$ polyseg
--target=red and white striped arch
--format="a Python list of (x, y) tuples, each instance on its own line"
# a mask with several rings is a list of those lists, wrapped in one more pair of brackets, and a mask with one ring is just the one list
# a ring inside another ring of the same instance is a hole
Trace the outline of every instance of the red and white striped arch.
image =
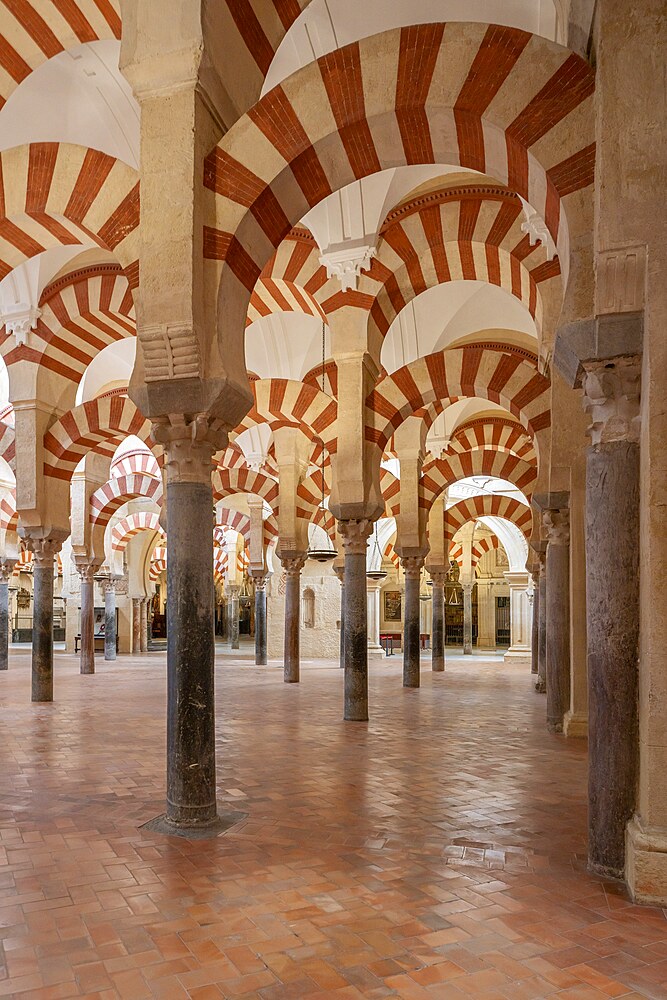
[(337, 414), (337, 406), (336, 401), (313, 386), (292, 380), (282, 379), (260, 379), (250, 384), (254, 395), (254, 405), (240, 425), (235, 428), (235, 433), (239, 434), (256, 424), (266, 423), (273, 429), (285, 426), (299, 426), (309, 438), (318, 437), (323, 439), (326, 448), (330, 451), (335, 450), (335, 426)]
[(116, 273), (83, 274), (66, 285), (61, 286), (41, 302), (41, 315), (30, 339), (30, 345), (16, 345), (12, 335), (0, 334), (0, 348), (7, 366), (22, 361), (34, 362), (75, 385), (79, 383), (86, 369), (100, 351), (110, 344), (136, 335), (136, 325), (133, 317), (134, 305), (127, 279), (118, 268)]
[(527, 541), (530, 537), (532, 526), (532, 515), (530, 507), (513, 498), (496, 495), (480, 495), (475, 497), (462, 500), (452, 506), (445, 511), (445, 539), (450, 545), (450, 550), (455, 535), (462, 526), (472, 520), (492, 516), (502, 518), (509, 521), (521, 530)]
[(513, 28), (481, 24), (449, 23), (419, 25), (381, 33), (327, 54), (302, 69), (267, 94), (229, 130), (205, 162), (204, 185), (212, 194), (205, 214), (204, 257), (213, 262), (213, 283), (224, 309), (220, 314), (222, 335), (236, 339), (246, 317), (250, 295), (263, 268), (281, 242), (307, 210), (353, 180), (402, 164), (455, 164), (491, 175), (520, 195), (543, 217), (563, 259), (569, 259), (568, 236), (591, 231), (592, 220), (579, 203), (566, 220), (567, 201), (593, 181), (594, 157), (593, 70), (583, 59), (558, 45)]
[(15, 446), (15, 429), (12, 422), (12, 424), (0, 419), (0, 455), (10, 466), (14, 471), (15, 465), (15, 457), (16, 453)]
[(388, 469), (381, 467), (380, 472), (380, 487), (385, 504), (385, 517), (397, 517), (400, 513), (400, 480)]
[[(472, 547), (472, 565), (474, 569), (481, 558), (490, 551), (503, 547), (500, 540), (495, 534), (475, 541)], [(449, 556), (450, 560), (456, 560), (461, 568), (463, 564), (463, 546), (454, 542), (453, 548), (450, 549)]]
[(148, 531), (158, 532), (162, 539), (166, 539), (165, 534), (159, 523), (159, 515), (153, 512), (141, 511), (126, 516), (113, 526), (111, 533), (112, 550), (119, 552), (124, 550), (131, 539), (141, 532)]
[(133, 288), (138, 284), (139, 181), (136, 171), (120, 161), (98, 151), (63, 143), (34, 143), (3, 151), (0, 155), (0, 279), (26, 260), (54, 246), (93, 243), (114, 253)]
[(215, 502), (235, 494), (244, 494), (258, 496), (263, 500), (275, 511), (278, 505), (279, 487), (277, 482), (261, 473), (254, 472), (246, 466), (234, 469), (228, 469), (219, 467), (214, 471), (212, 479), (213, 497)]
[(113, 477), (93, 493), (90, 499), (89, 512), (89, 521), (94, 526), (105, 529), (114, 513), (125, 503), (132, 499), (143, 498), (154, 501), (158, 506), (162, 505), (163, 498), (162, 481), (152, 476), (135, 473), (127, 476)]
[(375, 442), (383, 450), (394, 432), (406, 418), (436, 401), (452, 403), (459, 399), (477, 397), (498, 403), (517, 417), (533, 436), (550, 425), (550, 381), (538, 372), (535, 364), (508, 346), (500, 349), (483, 345), (472, 345), (443, 351), (417, 360), (382, 379), (366, 399), (366, 439)]
[(167, 547), (159, 544), (154, 550), (152, 554), (149, 569), (149, 578), (152, 583), (157, 583), (160, 577), (167, 569)]
[(312, 316), (325, 323), (326, 317), (322, 308), (311, 294), (294, 282), (284, 280), (268, 278), (260, 278), (253, 291), (246, 321), (246, 327), (268, 315), (276, 313), (294, 312)]
[(430, 461), (423, 467), (420, 479), (420, 505), (428, 510), (440, 494), (454, 483), (472, 476), (491, 476), (508, 481), (522, 491), (530, 501), (537, 477), (537, 468), (513, 455), (495, 451), (476, 450), (458, 455), (448, 455), (446, 452), (442, 458)]
[(147, 450), (134, 449), (123, 453), (113, 460), (110, 471), (111, 478), (127, 476), (134, 474), (145, 475), (161, 478), (160, 465), (154, 454)]
[(499, 287), (519, 300), (534, 319), (539, 334), (545, 321), (550, 330), (554, 328), (563, 303), (559, 259), (548, 261), (545, 249), (539, 243), (531, 246), (529, 237), (520, 230), (524, 217), (520, 199), (503, 189), (465, 187), (439, 193), (440, 200), (426, 196), (418, 201), (426, 206), (401, 216), (384, 230), (372, 268), (359, 282), (359, 292), (376, 290), (369, 316), (369, 342), (382, 342), (398, 313), (415, 297), (440, 284), (462, 280), (482, 281)]
[(119, 442), (130, 435), (135, 435), (145, 441), (149, 440), (151, 424), (140, 412), (132, 401), (124, 395), (95, 399), (77, 406), (68, 412), (49, 428), (44, 437), (45, 460), (44, 465), (44, 476), (69, 481), (78, 463), (90, 451), (113, 457)]
[(44, 62), (61, 52), (85, 43), (111, 38), (121, 39), (121, 21), (119, 0), (77, 0), (73, 3), (62, 0), (4, 0), (2, 27), (3, 43), (0, 58), (0, 109), (4, 105), (18, 85)]
[(452, 435), (446, 454), (463, 454), (477, 450), (501, 452), (514, 455), (532, 465), (537, 466), (537, 456), (532, 438), (520, 425), (505, 416), (476, 418), (459, 426)]

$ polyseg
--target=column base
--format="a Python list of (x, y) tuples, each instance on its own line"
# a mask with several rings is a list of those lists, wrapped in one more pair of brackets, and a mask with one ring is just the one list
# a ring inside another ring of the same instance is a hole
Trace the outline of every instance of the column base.
[(247, 813), (237, 812), (222, 812), (206, 823), (195, 825), (179, 824), (167, 819), (166, 814), (162, 814), (142, 825), (140, 829), (154, 833), (194, 840), (210, 839), (218, 837), (234, 825), (247, 817)]
[(626, 829), (626, 880), (633, 901), (642, 904), (654, 905), (663, 907), (667, 906), (667, 828), (645, 828), (636, 814), (629, 822)]
[(377, 660), (384, 659), (385, 655), (383, 647), (379, 645), (370, 645), (369, 643), (367, 653), (369, 660)]
[(511, 647), (504, 653), (504, 662), (523, 663), (529, 664), (532, 660), (532, 656), (530, 648), (524, 647)]
[(582, 715), (568, 710), (564, 718), (563, 732), (565, 736), (572, 738), (587, 738), (588, 734), (588, 719), (586, 715)]
[(544, 678), (540, 678), (538, 674), (538, 678), (535, 682), (534, 688), (536, 692), (542, 694), (546, 694), (546, 682)]

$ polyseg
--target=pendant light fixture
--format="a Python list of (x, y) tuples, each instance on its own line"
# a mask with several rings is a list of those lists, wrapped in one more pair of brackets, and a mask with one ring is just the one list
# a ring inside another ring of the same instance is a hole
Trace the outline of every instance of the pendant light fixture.
[(371, 563), (375, 563), (379, 564), (379, 568), (374, 570), (368, 570), (366, 574), (367, 579), (374, 581), (380, 581), (386, 578), (387, 574), (382, 568), (382, 554), (379, 546), (377, 526), (377, 520), (374, 524), (374, 536), (373, 545), (371, 553)]
[[(325, 496), (325, 480), (324, 469), (325, 465), (324, 454), (324, 447), (322, 444), (320, 460), (321, 490), (321, 496), (319, 508), (323, 513), (324, 524), (323, 527), (327, 543), (327, 547), (319, 548), (310, 548), (307, 553), (308, 558), (321, 563), (325, 563), (333, 560), (336, 556), (336, 551), (331, 542), (326, 526), (326, 517), (328, 512), (326, 507)], [(326, 329), (324, 321), (322, 319), (322, 346), (321, 369), (321, 389), (324, 394), (325, 391), (325, 343)]]

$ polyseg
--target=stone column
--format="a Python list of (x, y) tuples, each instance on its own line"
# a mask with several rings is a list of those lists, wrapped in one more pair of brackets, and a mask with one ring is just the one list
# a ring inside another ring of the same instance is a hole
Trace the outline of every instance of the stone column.
[(367, 519), (338, 522), (345, 552), (344, 581), (344, 657), (345, 665), (344, 688), (344, 720), (349, 721), (368, 721), (368, 664), (367, 619), (366, 558), (367, 541), (372, 531), (372, 523)]
[(284, 629), (284, 683), (298, 683), (300, 678), (300, 604), (301, 600), (300, 577), (301, 571), (305, 563), (305, 554), (301, 553), (280, 558), (286, 575)]
[(167, 534), (169, 541), (167, 600), (168, 635), (167, 640), (167, 802), (164, 825), (186, 830), (197, 829), (209, 830), (219, 825), (216, 807), (214, 683), (213, 497), (211, 482), (212, 455), (226, 445), (226, 434), (201, 414), (188, 424), (181, 417), (153, 425), (153, 437), (164, 446), (167, 487)]
[(80, 669), (80, 674), (95, 674), (94, 627), (94, 577), (97, 567), (90, 563), (78, 565), (81, 584), (80, 596), (81, 604), (80, 629), (81, 636)]
[(239, 649), (239, 596), (240, 588), (236, 585), (230, 585), (227, 587), (228, 593), (227, 609), (228, 613), (228, 636), (231, 649)]
[(116, 659), (116, 603), (115, 580), (109, 579), (104, 581), (103, 585), (105, 604), (105, 626), (104, 659), (107, 661), (112, 661)]
[(547, 649), (547, 588), (546, 565), (546, 542), (544, 551), (539, 554), (540, 565), (539, 574), (538, 609), (538, 647), (537, 678), (535, 682), (535, 690), (540, 693), (546, 693)]
[(446, 570), (436, 570), (432, 569), (430, 573), (432, 581), (432, 629), (431, 638), (432, 672), (442, 672), (445, 668), (445, 638), (444, 607), (445, 581), (447, 574)]
[(564, 717), (570, 706), (570, 597), (569, 564), (569, 510), (565, 507), (545, 509), (543, 520), (548, 542), (546, 561), (547, 591), (547, 665), (546, 670), (547, 724), (551, 732), (562, 732)]
[(532, 592), (532, 615), (531, 638), (531, 674), (538, 675), (539, 637), (539, 570), (534, 570), (532, 574), (533, 591)]
[(266, 590), (268, 578), (266, 575), (253, 575), (255, 587), (255, 665), (267, 665), (267, 595)]
[(383, 650), (380, 644), (380, 582), (376, 581), (370, 582), (367, 583), (367, 597), (368, 637), (367, 639), (369, 654), (377, 657), (383, 655)]
[(141, 598), (132, 598), (132, 653), (137, 656), (141, 651)]
[(140, 608), (140, 650), (143, 654), (148, 651), (148, 617), (149, 599), (146, 597), (141, 599)]
[(473, 583), (462, 583), (463, 597), (463, 651), (464, 655), (472, 655), (472, 595)]
[(339, 665), (342, 670), (345, 666), (344, 636), (345, 634), (345, 622), (344, 624), (345, 613), (344, 566), (340, 567), (334, 567), (334, 572), (338, 578), (341, 586), (340, 597), (340, 627), (339, 646), (340, 650), (339, 659)]
[(32, 641), (32, 702), (53, 702), (53, 604), (54, 582), (54, 556), (60, 549), (62, 543), (60, 539), (42, 538), (28, 538), (27, 542), (34, 555), (33, 572), (33, 618)]
[(529, 662), (531, 656), (530, 641), (530, 626), (529, 622), (530, 612), (527, 589), (528, 583), (528, 575), (525, 571), (521, 573), (506, 572), (504, 576), (510, 587), (510, 647), (505, 654), (504, 659), (510, 661)]
[(478, 621), (477, 650), (483, 649), (496, 650), (496, 619), (494, 593), (494, 583), (490, 580), (478, 579), (476, 583), (477, 589), (477, 609)]
[(0, 562), (0, 671), (8, 669), (9, 646), (10, 636), (9, 605), (9, 581), (12, 575), (13, 567), (10, 562)]
[(424, 564), (424, 556), (411, 556), (402, 558), (401, 562), (405, 576), (404, 616), (403, 667), (403, 687), (418, 688), (420, 684), (420, 599), (419, 601), (421, 571)]
[[(639, 410), (640, 358), (625, 358), (585, 365), (584, 404), (592, 417), (591, 433), (592, 444), (587, 453), (586, 497), (587, 647), (589, 704), (589, 868), (600, 875), (622, 877), (625, 869), (625, 829), (634, 812), (639, 762), (638, 705), (639, 586), (639, 499), (640, 495)], [(658, 599), (654, 593), (645, 599)]]

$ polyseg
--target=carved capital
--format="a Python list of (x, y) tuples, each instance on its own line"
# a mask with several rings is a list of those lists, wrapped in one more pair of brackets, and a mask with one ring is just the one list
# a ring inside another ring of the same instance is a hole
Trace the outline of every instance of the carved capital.
[(111, 593), (115, 593), (116, 589), (116, 580), (108, 578), (101, 580), (101, 586), (104, 594)]
[(95, 575), (99, 569), (100, 563), (75, 559), (75, 564), (81, 580), (83, 582), (93, 582)]
[(262, 571), (252, 571), (252, 569), (250, 574), (253, 580), (256, 591), (264, 591), (266, 588), (270, 574)]
[(467, 583), (462, 583), (461, 585), (464, 596), (470, 596), (474, 587), (474, 583), (469, 582)]
[(210, 483), (212, 471), (212, 459), (214, 454), (227, 446), (228, 440), (227, 430), (221, 423), (204, 414), (197, 414), (193, 417), (181, 414), (171, 414), (159, 418), (153, 423), (152, 434), (155, 441), (164, 447), (167, 482)]
[(434, 586), (439, 586), (444, 587), (446, 581), (448, 576), (448, 569), (438, 569), (432, 568), (429, 572), (431, 578)]
[(306, 557), (306, 553), (295, 553), (288, 555), (280, 556), (282, 566), (287, 576), (298, 576), (305, 565)]
[(565, 509), (546, 509), (543, 514), (543, 525), (546, 531), (549, 545), (554, 545), (567, 546), (570, 542), (570, 519), (569, 510)]
[(14, 563), (10, 561), (2, 561), (0, 564), (0, 584), (8, 584), (13, 574)]
[(336, 576), (341, 584), (342, 586), (344, 583), (344, 572), (345, 574), (344, 566), (334, 566), (333, 571)]
[(358, 520), (353, 520), (339, 521), (339, 530), (342, 540), (345, 554), (365, 554), (367, 547), (367, 541), (373, 530), (373, 523), (367, 519), (362, 519)]
[(25, 541), (26, 547), (33, 552), (34, 567), (38, 568), (53, 567), (53, 561), (56, 553), (60, 551), (62, 544), (62, 539), (50, 537), (42, 538), (25, 537)]
[(406, 579), (418, 580), (424, 565), (424, 556), (407, 556), (401, 558), (401, 563)]
[(629, 356), (606, 361), (584, 362), (585, 376), (583, 382), (583, 406), (591, 416), (592, 420), (588, 430), (594, 446), (615, 441), (638, 442), (640, 433), (640, 409), (641, 357)]

